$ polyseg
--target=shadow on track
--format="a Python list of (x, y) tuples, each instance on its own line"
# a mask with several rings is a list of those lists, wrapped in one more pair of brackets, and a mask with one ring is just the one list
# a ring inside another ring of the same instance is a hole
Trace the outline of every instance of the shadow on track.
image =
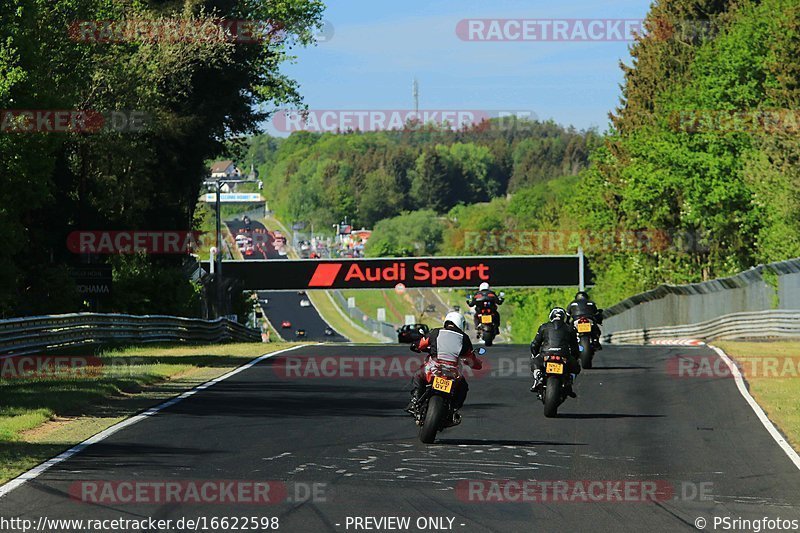
[(636, 414), (606, 413), (559, 413), (557, 418), (574, 419), (609, 419), (632, 418), (662, 418), (666, 415)]
[(490, 445), (495, 446), (586, 446), (587, 444), (583, 443), (548, 441), (506, 440), (484, 439), (437, 439), (436, 444), (476, 446)]
[(649, 366), (593, 366), (590, 373), (594, 373), (595, 371), (608, 370), (649, 370), (653, 368)]

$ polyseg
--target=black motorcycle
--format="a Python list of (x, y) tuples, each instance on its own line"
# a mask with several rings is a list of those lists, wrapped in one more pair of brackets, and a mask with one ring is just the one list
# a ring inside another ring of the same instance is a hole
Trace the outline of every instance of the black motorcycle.
[[(476, 303), (475, 313), (478, 315), (478, 323), (477, 328), (478, 338), (484, 341), (485, 346), (492, 346), (494, 340), (499, 334), (499, 314), (493, 311), (493, 304), (489, 301), (485, 301)], [(500, 298), (504, 298), (504, 293), (500, 293)]]
[(552, 418), (556, 417), (558, 408), (568, 397), (568, 387), (571, 377), (568, 371), (567, 361), (564, 357), (557, 355), (544, 355), (544, 384), (542, 389), (538, 392), (538, 398), (544, 403), (544, 413), (545, 417)]
[(492, 346), (494, 340), (499, 332), (499, 328), (497, 323), (496, 316), (489, 307), (483, 307), (477, 311), (479, 315), (478, 334), (479, 338), (483, 340), (486, 346)]

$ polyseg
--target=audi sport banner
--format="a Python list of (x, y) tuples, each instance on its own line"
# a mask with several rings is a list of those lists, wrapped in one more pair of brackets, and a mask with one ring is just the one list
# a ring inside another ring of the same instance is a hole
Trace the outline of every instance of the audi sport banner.
[[(475, 287), (484, 281), (498, 287), (548, 287), (577, 286), (579, 282), (579, 256), (503, 256), (495, 257), (423, 258), (388, 259), (298, 260), (273, 260), (227, 261), (223, 263), (222, 276), (239, 280), (243, 290), (364, 289), (378, 289), (397, 288), (399, 284), (407, 288), (464, 287)], [(591, 285), (591, 273), (585, 269), (585, 284)], [(203, 267), (209, 271), (207, 261)]]

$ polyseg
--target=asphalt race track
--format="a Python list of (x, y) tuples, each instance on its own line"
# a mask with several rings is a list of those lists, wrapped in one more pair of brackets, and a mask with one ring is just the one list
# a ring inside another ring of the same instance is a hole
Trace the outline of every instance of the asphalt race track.
[[(301, 307), (299, 303), (303, 297), (294, 292), (274, 292), (258, 291), (258, 297), (262, 300), (267, 299), (267, 303), (261, 305), (266, 315), (275, 328), (277, 328), (283, 338), (289, 341), (300, 340), (295, 337), (296, 330), (300, 328), (305, 329), (306, 333), (305, 340), (328, 342), (344, 342), (348, 340), (336, 333), (329, 337), (325, 335), (325, 329), (329, 327), (313, 306)], [(281, 323), (287, 319), (291, 324), (291, 328), (281, 329)]]
[[(271, 324), (280, 331), (281, 336), (286, 340), (291, 341), (297, 340), (296, 335), (297, 329), (306, 329), (306, 335), (305, 340), (331, 342), (346, 342), (347, 339), (335, 332), (333, 336), (325, 336), (325, 329), (329, 327), (313, 306), (301, 307), (300, 302), (303, 297), (294, 292), (266, 291), (258, 291), (258, 296), (262, 303), (262, 308)], [(285, 260), (287, 256), (280, 256), (273, 245), (273, 237), (260, 222), (251, 221), (251, 230), (263, 230), (266, 234), (265, 245), (259, 246), (253, 256), (245, 256), (246, 260), (261, 260), (266, 259)], [(244, 224), (240, 219), (226, 221), (226, 224), (234, 235), (244, 229)], [(281, 323), (285, 320), (291, 321), (291, 328), (281, 329)]]
[[(473, 378), (462, 425), (443, 432), (435, 445), (421, 445), (410, 417), (401, 411), (408, 397), (408, 378), (390, 370), (417, 356), (400, 346), (315, 345), (270, 358), (92, 446), (0, 499), (0, 515), (8, 518), (160, 518), (245, 516), (278, 517), (281, 531), (565, 531), (695, 531), (695, 519), (716, 517), (800, 519), (800, 473), (769, 435), (738, 392), (732, 379), (675, 376), (676, 363), (701, 355), (716, 361), (717, 355), (705, 347), (608, 347), (597, 356), (595, 369), (583, 372), (576, 387), (579, 397), (562, 405), (557, 419), (544, 419), (541, 405), (530, 392), (525, 346), (498, 345), (488, 350), (489, 371)], [(234, 480), (284, 482), (291, 503), (281, 495), (273, 505), (234, 504), (85, 502), (79, 487), (96, 480), (141, 481)], [(467, 480), (613, 481), (657, 483), (659, 492), (652, 502), (625, 495), (625, 501), (601, 501), (487, 502), (463, 488)], [(411, 517), (408, 529), (355, 528), (355, 517)], [(416, 528), (419, 517), (453, 519), (452, 526)], [(316, 500), (304, 498), (310, 485), (318, 488)]]

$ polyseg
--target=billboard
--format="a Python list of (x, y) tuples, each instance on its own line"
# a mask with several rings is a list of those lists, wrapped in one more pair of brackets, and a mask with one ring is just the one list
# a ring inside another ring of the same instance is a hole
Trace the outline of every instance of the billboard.
[(103, 297), (111, 295), (113, 283), (112, 278), (112, 269), (111, 265), (101, 264), (83, 265), (70, 268), (69, 273), (75, 282), (77, 291), (81, 296), (86, 298), (97, 297)]
[[(261, 194), (257, 193), (222, 193), (220, 196), (220, 203), (259, 203), (265, 201)], [(216, 193), (209, 193), (202, 196), (202, 201), (209, 203), (216, 203)]]
[[(223, 263), (223, 277), (239, 279), (243, 290), (363, 289), (390, 289), (402, 285), (408, 288), (474, 288), (484, 281), (499, 287), (563, 287), (578, 286), (580, 282), (579, 256), (503, 256), (499, 257), (398, 258), (323, 260), (271, 260), (227, 261)], [(585, 283), (591, 285), (591, 272), (585, 268)], [(208, 263), (204, 263), (204, 268), (208, 269)]]

